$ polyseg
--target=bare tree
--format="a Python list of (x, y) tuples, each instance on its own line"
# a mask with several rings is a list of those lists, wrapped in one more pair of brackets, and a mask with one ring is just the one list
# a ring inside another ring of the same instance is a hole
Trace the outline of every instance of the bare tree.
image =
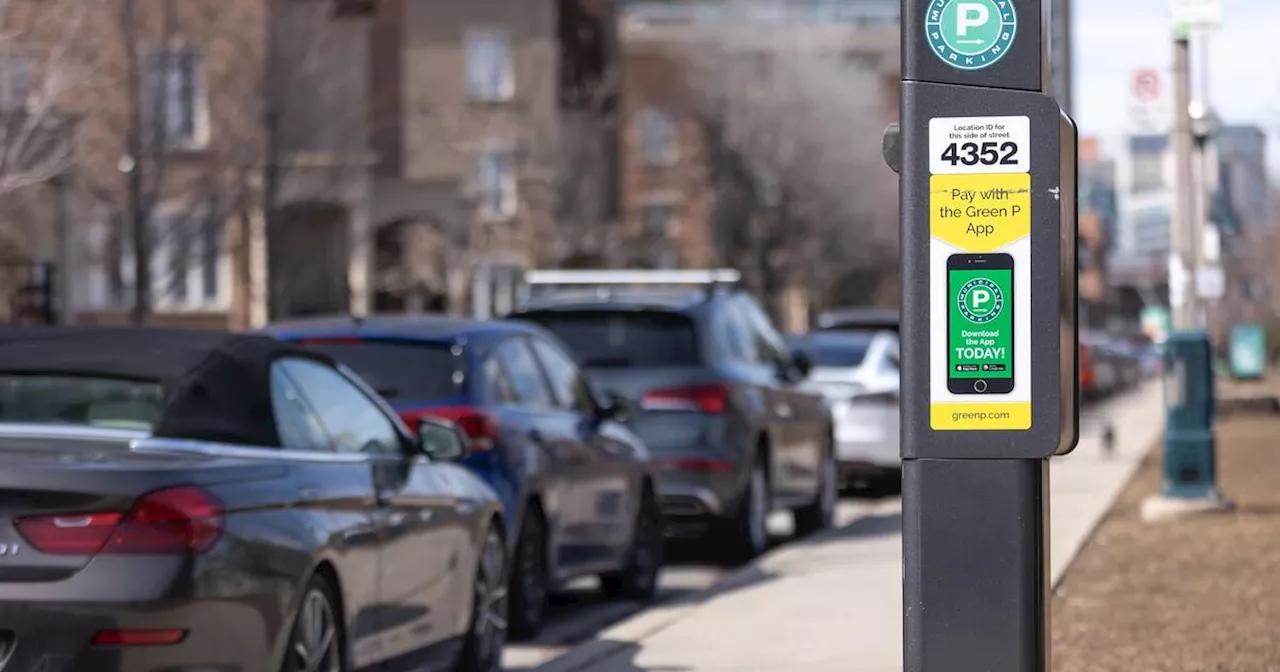
[(884, 166), (878, 143), (885, 124), (887, 103), (880, 73), (836, 54), (783, 37), (766, 44), (735, 40), (732, 31), (718, 39), (679, 49), (675, 54), (683, 64), (689, 96), (717, 146), (717, 201), (723, 204), (749, 200), (755, 207), (739, 211), (739, 219), (727, 221), (729, 262), (743, 266), (766, 295), (775, 295), (788, 280), (799, 276), (828, 296), (853, 270), (872, 280), (891, 273), (897, 262), (897, 201), (894, 174)]

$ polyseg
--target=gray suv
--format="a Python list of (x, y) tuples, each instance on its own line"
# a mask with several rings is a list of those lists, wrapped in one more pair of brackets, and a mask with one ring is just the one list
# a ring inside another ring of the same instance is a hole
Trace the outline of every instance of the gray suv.
[(647, 445), (662, 470), (659, 488), (669, 536), (709, 537), (728, 563), (745, 562), (765, 550), (768, 540), (766, 520), (772, 510), (793, 510), (797, 535), (805, 535), (831, 525), (838, 491), (831, 416), (821, 396), (800, 388), (811, 366), (806, 357), (791, 352), (762, 309), (748, 294), (732, 286), (712, 283), (695, 290), (596, 286), (589, 290), (540, 292), (510, 317), (535, 322), (554, 333), (570, 347), (598, 388), (630, 408), (629, 424)]

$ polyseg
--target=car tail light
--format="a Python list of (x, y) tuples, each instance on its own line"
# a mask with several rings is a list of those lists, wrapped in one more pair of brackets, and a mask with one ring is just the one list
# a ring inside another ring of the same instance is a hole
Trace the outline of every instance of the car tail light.
[(682, 459), (662, 459), (654, 461), (658, 467), (665, 470), (692, 472), (711, 472), (720, 473), (733, 471), (734, 467), (733, 463), (725, 461), (701, 458), (684, 458)]
[(193, 486), (182, 486), (151, 492), (138, 499), (127, 514), (116, 512), (102, 512), (48, 516), (31, 516), (18, 518), (15, 522), (19, 532), (30, 545), (40, 552), (55, 555), (91, 555), (100, 554), (173, 555), (200, 553), (209, 550), (221, 535), (224, 525), (224, 511), (221, 503), (203, 489)]
[(728, 404), (728, 388), (723, 385), (715, 384), (654, 390), (645, 394), (640, 405), (647, 410), (661, 410), (694, 411), (711, 414), (721, 414), (726, 411)]
[(154, 646), (178, 644), (185, 638), (187, 631), (178, 629), (168, 630), (102, 630), (97, 632), (93, 638), (92, 643), (99, 646)]
[(470, 449), (474, 451), (484, 451), (491, 450), (497, 443), (500, 425), (497, 419), (484, 411), (471, 407), (448, 407), (431, 409), (418, 415), (439, 418), (450, 421), (457, 425), (470, 440)]

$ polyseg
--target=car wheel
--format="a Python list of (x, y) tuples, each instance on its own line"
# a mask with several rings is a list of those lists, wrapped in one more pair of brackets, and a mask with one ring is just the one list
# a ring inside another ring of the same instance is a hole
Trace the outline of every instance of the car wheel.
[(665, 541), (662, 516), (658, 505), (652, 493), (646, 489), (636, 519), (631, 548), (628, 553), (626, 564), (621, 572), (606, 574), (600, 577), (603, 592), (609, 597), (643, 601), (651, 600), (657, 592), (664, 552)]
[(510, 635), (516, 639), (530, 639), (537, 636), (545, 620), (550, 594), (545, 522), (540, 511), (536, 509), (529, 509), (520, 528), (520, 535), (514, 555), (509, 587), (510, 595)]
[(457, 668), (459, 672), (501, 672), (502, 652), (507, 639), (508, 619), (508, 598), (506, 546), (503, 540), (496, 530), (490, 530), (478, 557), (473, 589), (474, 599), (469, 630), (466, 637), (462, 655)]
[(348, 668), (345, 661), (346, 646), (343, 626), (332, 586), (322, 576), (314, 576), (307, 586), (294, 619), (294, 623), (281, 672), (345, 672)]
[(838, 483), (838, 468), (832, 451), (828, 448), (824, 450), (821, 460), (818, 488), (813, 502), (793, 511), (795, 536), (808, 536), (827, 528), (833, 524), (839, 492)]
[(767, 519), (770, 511), (768, 479), (763, 465), (758, 463), (753, 466), (748, 482), (747, 488), (740, 498), (737, 515), (726, 523), (725, 541), (721, 546), (725, 561), (732, 565), (748, 562), (764, 552), (768, 543)]

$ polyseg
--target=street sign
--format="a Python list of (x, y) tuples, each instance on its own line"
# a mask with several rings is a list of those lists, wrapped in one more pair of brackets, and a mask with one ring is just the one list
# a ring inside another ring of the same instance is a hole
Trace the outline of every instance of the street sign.
[(1198, 297), (1208, 299), (1221, 299), (1225, 294), (1225, 276), (1223, 268), (1219, 266), (1210, 266), (1199, 269), (1196, 276), (1196, 289)]
[(1162, 83), (1159, 71), (1147, 69), (1137, 71), (1132, 78), (1131, 91), (1135, 99), (1143, 103), (1154, 103), (1161, 99), (1162, 91)]
[(1170, 7), (1175, 30), (1180, 33), (1193, 30), (1215, 30), (1220, 28), (1222, 19), (1221, 0), (1170, 0)]
[(926, 16), (925, 30), (933, 52), (948, 65), (963, 70), (979, 70), (994, 64), (1008, 53), (1017, 34), (1018, 21), (1015, 5), (1011, 0), (931, 0)]
[(1134, 72), (1130, 81), (1130, 96), (1129, 105), (1130, 131), (1137, 134), (1160, 134), (1168, 132), (1171, 127), (1171, 103), (1168, 98), (1168, 93), (1163, 74), (1157, 69), (1141, 69)]
[(1257, 324), (1239, 324), (1232, 327), (1229, 335), (1230, 345), (1230, 357), (1232, 374), (1238, 378), (1254, 379), (1263, 377), (1267, 367), (1266, 333), (1263, 327)]
[(1077, 135), (1075, 125), (1045, 90), (1048, 58), (1048, 5), (1038, 0), (929, 0), (902, 3), (901, 139), (900, 186), (903, 351), (901, 383), (904, 585), (904, 672), (1048, 672), (1047, 575), (1048, 457), (1073, 450), (1078, 436), (1077, 379)]
[(1158, 344), (1163, 342), (1171, 330), (1171, 315), (1169, 309), (1159, 306), (1148, 306), (1141, 309), (1140, 320), (1142, 330), (1153, 342)]

